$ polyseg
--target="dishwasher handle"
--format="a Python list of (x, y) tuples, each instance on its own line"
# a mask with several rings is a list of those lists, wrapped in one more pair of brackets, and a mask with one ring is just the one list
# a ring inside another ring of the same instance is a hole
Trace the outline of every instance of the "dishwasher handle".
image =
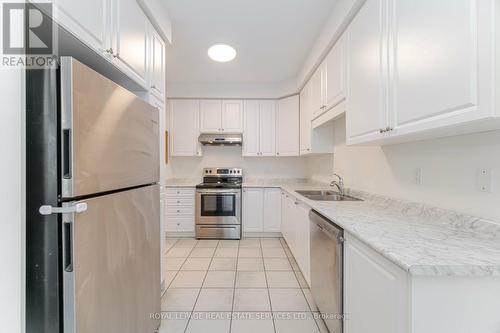
[(337, 244), (343, 244), (345, 241), (343, 229), (316, 211), (312, 209), (309, 213), (310, 221), (315, 224), (318, 228), (330, 238), (337, 242)]

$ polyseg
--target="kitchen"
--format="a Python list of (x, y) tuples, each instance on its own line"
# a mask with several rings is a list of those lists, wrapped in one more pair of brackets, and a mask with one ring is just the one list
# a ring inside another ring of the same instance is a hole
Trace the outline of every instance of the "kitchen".
[[(500, 69), (500, 6), (496, 0), (411, 1), (407, 0), (303, 0), (243, 1), (113, 0), (80, 2), (54, 0), (51, 17), (55, 23), (59, 68), (3, 70), (2, 90), (10, 110), (2, 124), (2, 145), (15, 156), (5, 173), (6, 202), (9, 220), (22, 222), (2, 225), (7, 271), (17, 272), (0, 284), (14, 307), (2, 305), (2, 326), (14, 332), (252, 332), (413, 332), (500, 332), (500, 220), (498, 171), (500, 167)], [(22, 135), (13, 132), (7, 123), (20, 125)]]

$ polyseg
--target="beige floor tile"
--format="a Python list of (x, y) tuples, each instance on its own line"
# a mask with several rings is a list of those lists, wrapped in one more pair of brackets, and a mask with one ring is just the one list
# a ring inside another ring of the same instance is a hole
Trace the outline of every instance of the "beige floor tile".
[(240, 271), (264, 271), (264, 266), (262, 258), (239, 258), (238, 261), (237, 266), (237, 270)]
[(168, 288), (175, 277), (178, 271), (165, 271), (165, 288)]
[(218, 246), (220, 248), (235, 248), (239, 247), (239, 240), (220, 240)]
[(286, 255), (283, 249), (281, 247), (279, 248), (264, 248), (262, 249), (263, 255), (264, 257), (269, 258), (286, 258)]
[(196, 302), (194, 311), (232, 311), (233, 295), (235, 289), (225, 289), (207, 288), (209, 289), (203, 288), (200, 293), (197, 302)]
[(252, 272), (238, 271), (236, 277), (236, 288), (267, 288), (266, 278), (264, 272)]
[(249, 248), (261, 247), (259, 238), (245, 238), (240, 240), (240, 245), (239, 243), (240, 248), (246, 248), (251, 247)]
[(265, 269), (269, 271), (292, 271), (292, 268), (287, 258), (264, 258), (264, 261)]
[(158, 333), (184, 333), (186, 327), (189, 320), (189, 315), (190, 317), (191, 312), (168, 312), (166, 313), (162, 313), (162, 319)]
[(214, 271), (227, 271), (236, 270), (236, 263), (237, 259), (235, 258), (218, 258), (217, 255), (217, 249), (215, 255), (215, 256), (212, 260), (209, 270)]
[(233, 319), (231, 323), (231, 333), (274, 333), (274, 324), (270, 313), (266, 314), (262, 313), (248, 312), (239, 312), (237, 313), (233, 313)]
[(197, 240), (196, 239), (188, 238), (182, 238), (177, 241), (174, 246), (177, 247), (183, 247), (192, 248), (196, 246)]
[(172, 282), (169, 288), (199, 288), (202, 286), (204, 278), (206, 274), (206, 271), (179, 271), (178, 273)]
[(295, 275), (293, 271), (266, 271), (267, 280), (269, 288), (300, 288), (299, 284)]
[(184, 258), (188, 257), (192, 249), (190, 248), (183, 248), (173, 247), (166, 253), (166, 257), (169, 258), (171, 257)]
[(209, 271), (206, 276), (204, 281), (203, 288), (234, 288), (236, 272), (234, 271)]
[(217, 247), (219, 242), (219, 240), (198, 240), (196, 247), (213, 248)]
[(209, 258), (213, 257), (215, 250), (215, 248), (194, 248), (190, 254), (190, 257), (195, 258)]
[(242, 248), (240, 247), (238, 255), (239, 258), (257, 258), (262, 257), (262, 253), (260, 247), (252, 248)]
[(212, 259), (210, 258), (198, 258), (191, 257), (187, 258), (183, 265), (182, 264), (181, 270), (192, 270), (197, 271), (208, 270), (210, 264)]
[(170, 271), (176, 271), (180, 270), (180, 269), (185, 261), (186, 261), (186, 258), (182, 257), (182, 258), (169, 257), (165, 257), (164, 260), (165, 270)]
[(189, 322), (185, 333), (229, 333), (230, 329), (231, 317), (231, 313), (195, 313), (192, 315), (193, 317)]
[(263, 312), (271, 310), (270, 305), (269, 297), (267, 289), (236, 289), (235, 292), (234, 303), (234, 307), (233, 311), (250, 311)]
[(162, 299), (162, 311), (192, 311), (196, 302), (200, 289), (196, 288), (189, 289), (185, 288), (183, 289), (168, 289)]
[(278, 311), (293, 311), (297, 312), (302, 311), (306, 312), (309, 311), (309, 307), (301, 289), (269, 289), (270, 296), (272, 309), (273, 312)]
[(261, 238), (260, 240), (262, 248), (282, 248), (282, 246), (281, 242), (279, 238)]
[(215, 253), (215, 257), (220, 258), (236, 258), (238, 255), (238, 248), (222, 248), (218, 247)]
[[(319, 331), (315, 321), (311, 313), (303, 312), (305, 313), (292, 313), (294, 314), (286, 313), (282, 314), (281, 318), (285, 318), (287, 319), (275, 319), (274, 321), (276, 333), (319, 333)], [(288, 318), (290, 315), (294, 318)], [(279, 315), (279, 313), (277, 314), (274, 315)]]
[(314, 311), (319, 311), (311, 293), (310, 289), (302, 289), (305, 297), (309, 306), (311, 311), (316, 312)]

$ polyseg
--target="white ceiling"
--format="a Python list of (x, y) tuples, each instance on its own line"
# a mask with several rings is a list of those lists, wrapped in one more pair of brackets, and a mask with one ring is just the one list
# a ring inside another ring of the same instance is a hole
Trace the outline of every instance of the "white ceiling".
[[(174, 83), (275, 83), (295, 78), (301, 68), (315, 40), (331, 13), (335, 0), (162, 0), (172, 20), (173, 42), (167, 49), (167, 81)], [(207, 49), (214, 43), (226, 43), (232, 45), (238, 52), (237, 58), (229, 63), (216, 63), (207, 57)]]

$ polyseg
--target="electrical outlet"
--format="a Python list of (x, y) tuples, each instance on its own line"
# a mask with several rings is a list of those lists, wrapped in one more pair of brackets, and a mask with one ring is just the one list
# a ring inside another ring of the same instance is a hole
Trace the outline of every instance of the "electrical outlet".
[(414, 176), (414, 183), (417, 185), (422, 185), (423, 181), (423, 175), (422, 168), (419, 167), (415, 169)]
[(479, 169), (477, 173), (477, 189), (482, 192), (486, 192), (491, 193), (492, 191), (492, 176), (491, 169), (485, 168), (481, 169)]

